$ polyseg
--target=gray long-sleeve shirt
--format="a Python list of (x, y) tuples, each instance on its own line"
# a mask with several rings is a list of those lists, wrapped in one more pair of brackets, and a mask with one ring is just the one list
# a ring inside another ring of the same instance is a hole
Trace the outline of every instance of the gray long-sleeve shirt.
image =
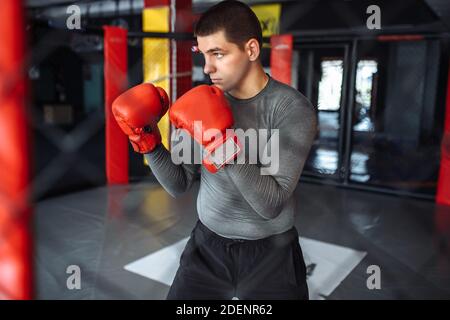
[[(201, 176), (197, 202), (197, 209), (200, 221), (217, 234), (225, 237), (255, 240), (284, 232), (294, 225), (295, 200), (293, 194), (299, 179), (317, 130), (317, 120), (316, 111), (309, 101), (298, 91), (270, 77), (266, 87), (255, 96), (249, 99), (237, 99), (228, 94), (226, 96), (231, 106), (235, 122), (234, 129), (245, 133), (246, 138), (238, 134), (244, 149), (234, 164), (228, 164), (215, 174), (210, 173), (203, 166), (194, 163), (194, 153), (199, 158), (200, 148), (184, 130), (177, 130), (172, 137), (172, 154), (162, 145), (145, 156), (153, 173), (168, 193), (175, 197), (190, 188), (199, 167)], [(180, 164), (174, 152), (179, 152), (181, 146), (186, 147), (191, 146), (192, 154), (190, 160)], [(254, 129), (264, 129), (268, 135), (255, 135), (257, 140), (251, 140), (252, 134), (247, 134)], [(250, 154), (250, 150), (259, 152), (255, 158)], [(199, 103), (199, 107), (208, 108), (204, 106)]]

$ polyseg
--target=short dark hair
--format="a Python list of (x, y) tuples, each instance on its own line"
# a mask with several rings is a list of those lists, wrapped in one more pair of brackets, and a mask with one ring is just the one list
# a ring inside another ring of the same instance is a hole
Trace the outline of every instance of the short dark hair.
[(219, 3), (213, 6), (203, 13), (197, 23), (194, 32), (195, 36), (207, 36), (222, 30), (224, 31), (226, 39), (230, 42), (234, 43), (243, 49), (245, 42), (252, 38), (256, 38), (259, 44), (260, 48), (262, 48), (262, 31), (260, 23), (256, 15), (249, 6), (239, 1), (232, 0), (228, 0)]

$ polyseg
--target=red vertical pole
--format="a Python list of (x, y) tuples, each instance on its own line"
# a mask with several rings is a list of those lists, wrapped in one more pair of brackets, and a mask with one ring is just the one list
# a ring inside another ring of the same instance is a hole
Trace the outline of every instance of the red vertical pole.
[(30, 149), (28, 135), (28, 125), (26, 119), (26, 82), (24, 60), (25, 56), (24, 25), (23, 10), (21, 1), (13, 0), (1, 0), (0, 5), (0, 29), (2, 34), (0, 38), (0, 164), (1, 171), (0, 178), (0, 299), (31, 299), (33, 290), (32, 281), (32, 241), (30, 231), (30, 223), (31, 211), (28, 192), (30, 177), (29, 165), (30, 161)]
[(126, 90), (128, 85), (127, 78), (128, 67), (127, 48), (127, 30), (119, 27), (104, 26), (104, 61), (105, 95), (105, 114), (106, 158), (106, 175), (108, 184), (124, 184), (128, 183), (128, 138), (122, 131), (115, 120), (112, 111), (112, 103), (116, 97)]

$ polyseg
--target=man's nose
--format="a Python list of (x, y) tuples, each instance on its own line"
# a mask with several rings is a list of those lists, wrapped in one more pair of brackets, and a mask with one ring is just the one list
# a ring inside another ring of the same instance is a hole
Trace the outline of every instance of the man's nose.
[(205, 60), (204, 71), (204, 73), (210, 75), (208, 74), (214, 73), (215, 69), (214, 65), (209, 62), (210, 61)]

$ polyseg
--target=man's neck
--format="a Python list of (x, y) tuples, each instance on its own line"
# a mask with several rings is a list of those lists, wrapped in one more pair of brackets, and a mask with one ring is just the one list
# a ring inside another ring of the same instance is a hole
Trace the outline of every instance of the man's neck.
[(229, 91), (229, 94), (238, 99), (248, 99), (256, 96), (259, 92), (263, 90), (269, 80), (269, 78), (265, 72), (261, 65), (255, 65), (250, 71), (244, 79), (242, 79), (241, 83), (238, 87), (234, 89)]

